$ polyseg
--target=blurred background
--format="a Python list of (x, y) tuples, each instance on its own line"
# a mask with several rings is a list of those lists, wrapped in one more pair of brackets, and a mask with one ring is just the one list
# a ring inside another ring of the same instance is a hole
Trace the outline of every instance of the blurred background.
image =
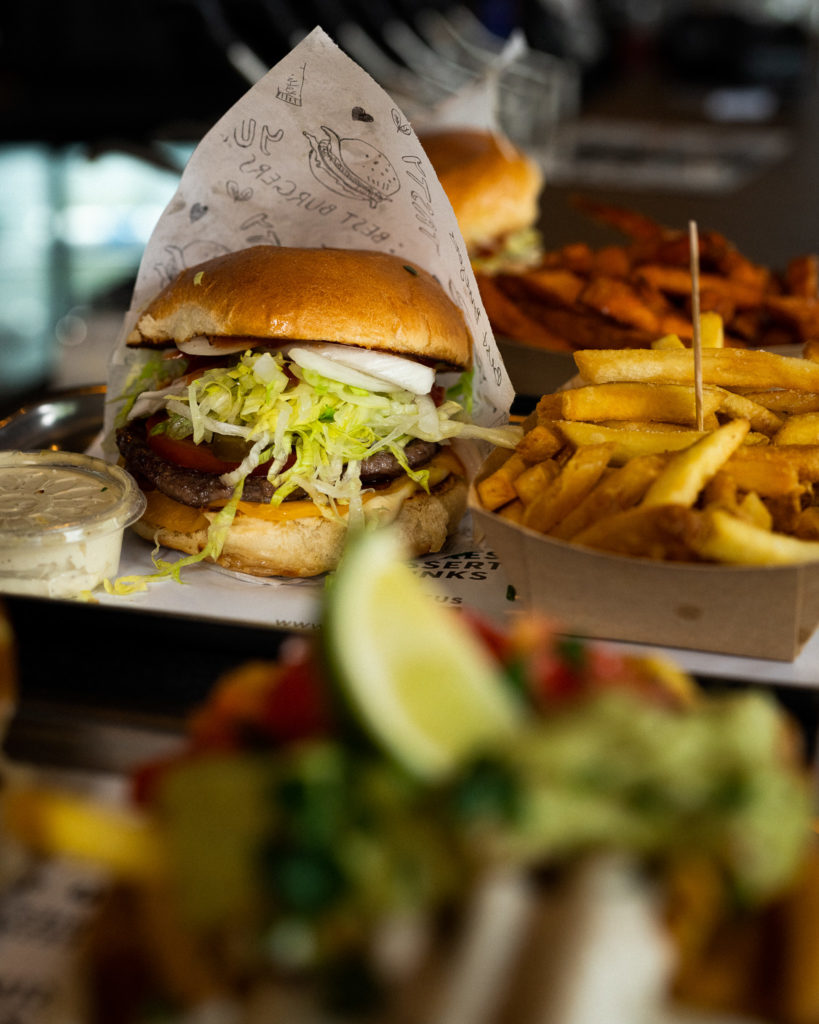
[[(142, 250), (196, 142), (233, 103), (315, 25), (320, 25), (388, 90), (412, 119), (501, 62), (500, 118), (509, 135), (536, 155), (548, 172), (543, 228), (546, 245), (563, 243), (578, 227), (547, 208), (561, 188), (613, 189), (665, 221), (667, 195), (693, 197), (714, 215), (731, 199), (730, 236), (753, 257), (771, 263), (819, 244), (815, 215), (782, 213), (797, 200), (792, 180), (775, 177), (818, 134), (813, 104), (819, 7), (815, 0), (516, 0), (485, 0), (457, 5), (440, 0), (177, 0), (29, 0), (0, 9), (0, 416), (41, 391), (103, 381), (106, 357), (126, 308)], [(816, 167), (802, 161), (797, 186), (810, 194)], [(767, 176), (769, 202), (754, 202), (753, 182)]]

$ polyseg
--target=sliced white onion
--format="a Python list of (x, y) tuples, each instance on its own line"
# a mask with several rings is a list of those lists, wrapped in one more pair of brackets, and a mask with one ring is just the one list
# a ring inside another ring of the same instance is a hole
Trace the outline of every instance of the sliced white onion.
[(183, 379), (177, 379), (164, 389), (146, 392), (139, 395), (128, 414), (128, 419), (145, 418), (160, 410), (164, 409), (168, 398), (185, 393), (187, 384)]
[(210, 338), (203, 335), (195, 336), (184, 342), (177, 342), (177, 348), (187, 355), (206, 356), (215, 356), (229, 354), (245, 350), (248, 346), (248, 339), (244, 338), (234, 342), (226, 341), (212, 342)]
[(372, 391), (388, 391), (401, 388), (416, 394), (424, 395), (429, 393), (433, 385), (435, 376), (434, 369), (402, 356), (329, 342), (292, 345), (285, 349), (292, 360), (304, 368), (311, 369), (335, 380)]

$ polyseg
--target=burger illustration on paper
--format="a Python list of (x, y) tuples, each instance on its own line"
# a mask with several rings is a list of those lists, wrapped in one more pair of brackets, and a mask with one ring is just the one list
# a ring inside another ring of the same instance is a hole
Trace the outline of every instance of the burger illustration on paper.
[(338, 195), (367, 201), (373, 209), (396, 193), (400, 187), (399, 178), (393, 166), (385, 154), (361, 139), (350, 137), (342, 138), (331, 128), (322, 125), (323, 139), (307, 131), (302, 132), (310, 142), (309, 163), (311, 172), (317, 181)]

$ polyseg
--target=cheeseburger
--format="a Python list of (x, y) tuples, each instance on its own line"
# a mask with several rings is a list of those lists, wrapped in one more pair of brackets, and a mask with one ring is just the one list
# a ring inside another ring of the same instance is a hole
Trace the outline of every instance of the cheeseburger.
[(291, 248), (260, 245), (222, 255), (187, 269), (159, 293), (139, 317), (126, 345), (146, 350), (117, 420), (116, 443), (125, 466), (147, 494), (147, 509), (134, 529), (154, 542), (253, 576), (309, 577), (335, 568), (350, 526), (393, 522), (413, 556), (439, 550), (464, 513), (467, 486), (464, 468), (450, 446), (452, 438), (478, 438), (511, 447), (517, 439), (516, 428), (487, 428), (471, 424), (456, 396), (468, 393), (471, 374), (462, 374), (448, 393), (436, 380), (436, 371), (467, 371), (471, 364), (471, 337), (460, 311), (430, 274), (404, 259), (374, 251)]
[(543, 183), (542, 173), (538, 165), (504, 137), (483, 130), (446, 128), (421, 134), (420, 140), (451, 203), (475, 268), (487, 273), (518, 266), (526, 266), (536, 262), (540, 254), (540, 238), (535, 226), (539, 211), (539, 198)]

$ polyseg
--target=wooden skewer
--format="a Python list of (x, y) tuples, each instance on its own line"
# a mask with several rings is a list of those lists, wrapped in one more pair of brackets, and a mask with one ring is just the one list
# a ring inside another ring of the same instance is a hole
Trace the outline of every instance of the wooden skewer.
[(698, 431), (704, 430), (703, 406), (702, 357), (702, 346), (700, 316), (699, 259), (698, 231), (696, 222), (692, 219), (689, 223), (690, 257), (690, 263), (692, 283), (692, 309), (694, 368), (696, 422)]

